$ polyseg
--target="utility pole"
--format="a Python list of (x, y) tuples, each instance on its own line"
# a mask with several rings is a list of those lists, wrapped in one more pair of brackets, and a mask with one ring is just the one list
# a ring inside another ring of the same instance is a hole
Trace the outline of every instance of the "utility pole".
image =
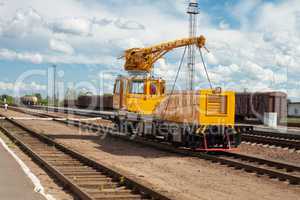
[(54, 106), (56, 106), (56, 66), (54, 63), (53, 68), (53, 94)]
[[(190, 0), (187, 12), (189, 16), (189, 37), (196, 37), (197, 27), (197, 16), (199, 13), (198, 3), (197, 0)], [(188, 48), (188, 60), (187, 64), (189, 76), (188, 85), (190, 90), (194, 90), (194, 85), (195, 67), (195, 45), (189, 45)]]

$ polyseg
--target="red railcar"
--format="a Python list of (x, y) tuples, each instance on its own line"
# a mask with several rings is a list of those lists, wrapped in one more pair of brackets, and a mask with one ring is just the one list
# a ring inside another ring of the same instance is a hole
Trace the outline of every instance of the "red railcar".
[(239, 120), (244, 120), (246, 117), (251, 118), (255, 118), (259, 120), (259, 121), (263, 121), (264, 113), (267, 112), (276, 112), (278, 117), (278, 123), (287, 116), (287, 97), (286, 93), (280, 92), (260, 92), (252, 93), (244, 92), (242, 93), (236, 93), (236, 98), (235, 102), (236, 106), (236, 118)]
[(81, 95), (83, 96), (79, 96), (76, 102), (76, 106), (80, 108), (83, 108), (93, 110), (112, 110), (113, 108), (113, 95)]
[(75, 108), (77, 103), (77, 102), (76, 98), (75, 100), (71, 99), (73, 100), (69, 99), (66, 99), (63, 101), (64, 107)]

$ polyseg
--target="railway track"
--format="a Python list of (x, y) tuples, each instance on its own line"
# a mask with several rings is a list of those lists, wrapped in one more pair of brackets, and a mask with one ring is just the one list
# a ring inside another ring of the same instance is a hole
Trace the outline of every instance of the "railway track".
[(0, 130), (4, 133), (41, 166), (58, 180), (64, 187), (69, 192), (77, 199), (90, 200), (120, 199), (124, 200), (147, 199), (157, 199), (168, 200), (168, 197), (138, 183), (125, 175), (120, 174), (117, 172), (104, 165), (94, 161), (64, 146), (45, 136), (40, 134), (16, 121), (11, 119), (5, 119), (0, 121)]
[(59, 107), (55, 107), (37, 106), (29, 106), (30, 109), (47, 111), (54, 112), (60, 112), (62, 113), (73, 114), (81, 116), (90, 117), (102, 117), (106, 119), (112, 119), (116, 114), (116, 112), (112, 111), (102, 111), (90, 110), (78, 109)]
[(256, 130), (250, 134), (255, 135), (256, 135), (268, 137), (280, 138), (290, 140), (300, 140), (300, 134), (296, 135), (298, 134), (293, 134), (277, 132), (264, 131), (258, 130)]
[[(158, 141), (148, 140), (140, 137), (130, 138), (121, 133), (117, 132), (112, 128), (89, 123), (85, 122), (81, 122), (77, 120), (67, 120), (53, 119), (63, 123), (70, 124), (78, 127), (82, 129), (88, 129), (99, 133), (99, 136), (103, 136), (103, 134), (108, 134), (113, 137), (117, 137), (117, 138), (151, 147), (165, 151), (182, 155), (196, 157), (207, 160), (240, 170), (255, 173), (259, 176), (265, 176), (282, 181), (287, 181), (291, 184), (300, 185), (300, 166), (297, 166), (279, 162), (246, 155), (228, 152), (222, 152), (211, 154), (193, 151), (194, 150), (188, 149), (176, 148), (169, 144), (163, 143), (159, 143)], [(45, 113), (44, 116), (48, 116)]]
[(247, 142), (264, 144), (273, 145), (282, 147), (286, 147), (291, 149), (300, 150), (300, 135), (283, 133), (276, 133), (261, 131), (254, 130), (251, 132), (242, 133), (242, 141), (246, 141)]
[[(261, 131), (257, 130), (253, 130), (251, 131), (246, 131), (242, 133), (242, 141), (262, 144), (273, 145), (281, 147), (286, 147), (291, 149), (300, 150), (300, 135), (288, 133), (273, 132)], [(102, 113), (98, 115), (94, 112), (90, 114), (88, 113), (90, 112), (84, 113), (86, 112), (83, 113), (79, 110), (75, 109), (73, 113), (76, 115), (87, 116), (92, 117), (105, 115), (108, 113)], [(56, 109), (51, 107), (49, 110), (55, 112), (61, 112), (68, 113), (69, 110), (64, 109), (62, 108)], [(40, 113), (39, 116), (44, 116), (48, 117), (44, 113)], [(18, 108), (13, 108), (18, 111), (22, 111), (22, 110)], [(114, 115), (112, 114), (106, 119), (108, 119)], [(45, 111), (47, 110), (44, 106), (43, 109)], [(38, 108), (34, 108), (34, 110), (38, 110)]]
[(164, 144), (157, 142), (159, 141), (147, 140), (143, 138), (137, 137), (133, 139), (115, 131), (111, 128), (96, 125), (88, 123), (71, 120), (67, 121), (63, 121), (59, 121), (63, 123), (71, 124), (78, 127), (83, 129), (87, 129), (103, 133), (107, 133), (111, 136), (119, 138), (128, 141), (133, 142), (165, 151), (182, 155), (187, 156), (195, 157), (211, 161), (215, 163), (219, 163), (223, 165), (227, 165), (228, 167), (232, 167), (239, 170), (243, 170), (249, 172), (255, 173), (260, 176), (269, 176), (270, 178), (277, 179), (281, 181), (287, 181), (291, 184), (300, 185), (300, 166), (297, 166), (279, 162), (246, 155), (228, 152), (221, 152), (210, 154), (194, 151), (190, 149), (183, 149), (174, 147), (169, 144), (163, 143)]

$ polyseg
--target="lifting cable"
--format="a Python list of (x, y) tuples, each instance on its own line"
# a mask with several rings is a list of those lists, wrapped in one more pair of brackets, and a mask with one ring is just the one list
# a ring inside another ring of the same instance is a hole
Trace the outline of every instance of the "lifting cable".
[(203, 55), (201, 50), (202, 49), (198, 47), (198, 51), (199, 50), (202, 62), (206, 75), (207, 79), (209, 83), (211, 91), (213, 89), (211, 81), (208, 73), (207, 68), (204, 61)]
[(174, 82), (172, 86), (172, 89), (170, 95), (169, 95), (167, 103), (165, 109), (163, 113), (163, 117), (169, 105), (170, 97), (173, 93), (174, 92), (176, 81), (177, 83), (178, 76), (182, 66), (186, 52), (187, 46), (185, 48), (182, 56), (181, 59), (176, 75)]

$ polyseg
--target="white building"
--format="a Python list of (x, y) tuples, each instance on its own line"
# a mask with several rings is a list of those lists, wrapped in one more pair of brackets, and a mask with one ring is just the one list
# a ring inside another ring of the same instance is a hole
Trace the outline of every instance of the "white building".
[(300, 117), (300, 102), (290, 102), (288, 105), (288, 115), (291, 116), (295, 116)]

